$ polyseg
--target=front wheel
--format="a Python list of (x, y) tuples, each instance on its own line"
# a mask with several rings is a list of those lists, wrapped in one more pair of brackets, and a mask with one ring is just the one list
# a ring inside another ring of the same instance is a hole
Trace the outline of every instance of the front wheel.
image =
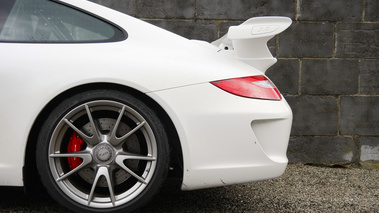
[(43, 125), (38, 138), (36, 155), (37, 167), (43, 183), (52, 197), (62, 205), (76, 212), (129, 212), (145, 204), (159, 189), (168, 171), (169, 152), (168, 141), (164, 128), (154, 111), (144, 103), (133, 96), (114, 90), (94, 90), (73, 96), (65, 100), (54, 109)]

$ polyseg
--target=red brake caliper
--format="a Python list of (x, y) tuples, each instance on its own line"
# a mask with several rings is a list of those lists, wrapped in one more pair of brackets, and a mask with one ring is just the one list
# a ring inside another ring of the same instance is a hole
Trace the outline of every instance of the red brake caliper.
[[(72, 152), (76, 152), (82, 150), (82, 146), (84, 143), (84, 142), (75, 131), (74, 131), (71, 136), (70, 139), (67, 149), (68, 154), (69, 153)], [(68, 161), (70, 169), (72, 170), (79, 166), (82, 162), (82, 159), (79, 157), (68, 157)]]

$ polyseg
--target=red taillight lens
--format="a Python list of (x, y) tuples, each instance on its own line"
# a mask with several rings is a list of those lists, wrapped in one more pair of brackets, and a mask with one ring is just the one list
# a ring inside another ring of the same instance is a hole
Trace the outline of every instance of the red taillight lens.
[(214, 85), (232, 94), (244, 97), (251, 98), (271, 100), (281, 100), (281, 96), (278, 90), (274, 84), (268, 79), (262, 75), (256, 76), (237, 78), (210, 82)]

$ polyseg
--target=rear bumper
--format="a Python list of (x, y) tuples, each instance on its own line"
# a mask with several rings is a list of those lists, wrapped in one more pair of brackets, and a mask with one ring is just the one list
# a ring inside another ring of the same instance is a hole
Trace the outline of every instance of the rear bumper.
[(153, 98), (164, 108), (173, 121), (179, 135), (183, 153), (184, 171), (182, 189), (187, 190), (200, 189), (273, 178), (280, 176), (284, 172), (288, 162), (286, 154), (292, 121), (292, 112), (285, 100), (279, 101), (272, 101), (243, 98), (228, 93), (208, 83), (207, 83), (161, 91), (148, 94)]

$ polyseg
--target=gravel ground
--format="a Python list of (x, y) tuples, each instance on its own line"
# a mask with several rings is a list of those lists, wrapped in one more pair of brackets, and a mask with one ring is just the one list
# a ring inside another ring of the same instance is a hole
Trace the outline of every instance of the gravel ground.
[[(368, 170), (356, 168), (331, 168), (300, 165), (289, 165), (284, 175), (276, 179), (211, 189), (183, 192), (173, 187), (176, 183), (170, 181), (165, 185), (160, 194), (146, 207), (139, 212), (211, 212), (215, 213), (220, 212), (379, 212), (379, 170)], [(24, 196), (22, 189), (16, 188), (0, 187), (0, 212), (68, 212), (49, 198), (34, 200)]]

